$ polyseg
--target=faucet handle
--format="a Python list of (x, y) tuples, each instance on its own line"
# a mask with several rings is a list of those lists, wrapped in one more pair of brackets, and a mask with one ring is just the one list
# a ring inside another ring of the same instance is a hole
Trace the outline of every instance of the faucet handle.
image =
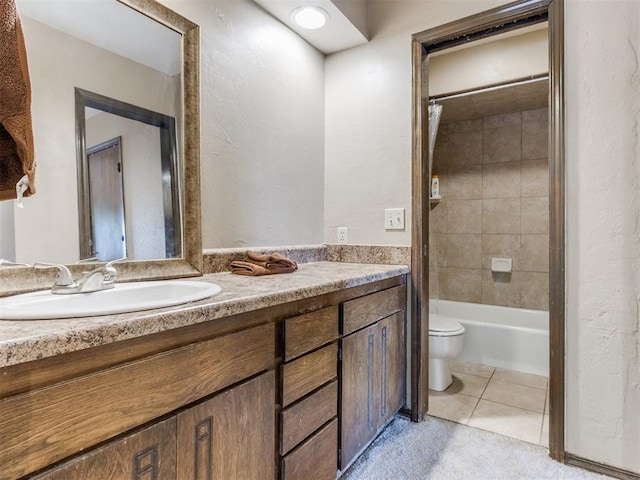
[(62, 286), (68, 286), (74, 283), (72, 275), (69, 269), (65, 265), (50, 263), (41, 262), (37, 262), (32, 266), (37, 269), (42, 269), (57, 268), (59, 272), (56, 280), (55, 285)]

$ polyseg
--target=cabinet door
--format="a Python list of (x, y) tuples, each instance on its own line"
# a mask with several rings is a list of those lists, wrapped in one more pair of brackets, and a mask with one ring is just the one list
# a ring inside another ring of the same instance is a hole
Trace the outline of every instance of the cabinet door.
[(380, 344), (380, 396), (378, 426), (379, 428), (390, 419), (404, 404), (405, 388), (405, 351), (404, 310), (379, 321), (378, 326), (378, 336)]
[(380, 384), (378, 362), (378, 325), (374, 324), (343, 338), (342, 343), (342, 364), (341, 421), (341, 440), (340, 469), (344, 470), (356, 456), (368, 443), (375, 436), (378, 426), (379, 397), (378, 393)]
[(266, 480), (273, 479), (275, 474), (275, 374), (271, 371), (216, 396), (183, 412), (178, 415), (178, 443), (177, 478), (194, 480), (237, 479), (249, 480), (254, 479)]
[(121, 480), (176, 480), (176, 417), (171, 418), (94, 450), (57, 468), (32, 478), (36, 480), (77, 480), (98, 479)]

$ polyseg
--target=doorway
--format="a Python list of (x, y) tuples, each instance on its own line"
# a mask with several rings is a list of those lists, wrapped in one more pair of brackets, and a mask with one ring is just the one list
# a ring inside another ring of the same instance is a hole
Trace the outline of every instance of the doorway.
[(122, 159), (121, 136), (87, 149), (87, 159), (89, 178), (89, 204), (91, 231), (89, 243), (91, 247), (91, 257), (95, 257), (99, 261), (106, 262), (127, 257), (125, 224), (124, 189)]
[(548, 136), (549, 196), (549, 342), (549, 447), (552, 458), (564, 461), (564, 201), (563, 89), (563, 6), (560, 0), (517, 1), (516, 2), (414, 35), (413, 48), (413, 139), (413, 215), (412, 262), (413, 302), (412, 342), (415, 347), (412, 359), (412, 390), (416, 392), (412, 399), (412, 413), (414, 420), (420, 420), (427, 412), (428, 403), (429, 281), (429, 203), (430, 183), (428, 145), (428, 122), (426, 108), (428, 96), (428, 56), (436, 52), (543, 22), (549, 21), (549, 56)]

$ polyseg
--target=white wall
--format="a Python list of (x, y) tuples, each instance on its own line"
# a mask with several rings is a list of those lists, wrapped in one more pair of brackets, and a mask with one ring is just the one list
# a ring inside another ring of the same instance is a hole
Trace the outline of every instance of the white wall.
[(567, 451), (636, 472), (640, 472), (640, 165), (638, 146), (640, 113), (640, 78), (638, 72), (638, 52), (640, 48), (640, 2), (629, 0), (613, 2), (589, 2), (570, 0), (566, 2), (566, 27), (567, 186), (568, 190), (567, 209), (567, 298)]
[[(567, 0), (566, 24), (567, 160), (568, 209), (567, 246), (567, 403), (566, 446), (569, 453), (640, 473), (640, 365), (639, 361), (640, 259), (640, 175), (638, 155), (638, 134), (640, 77), (637, 71), (640, 36), (639, 2), (628, 0), (614, 2)], [(325, 241), (334, 242), (336, 226), (348, 226), (350, 243), (411, 245), (410, 231), (395, 233), (382, 230), (382, 213), (385, 207), (410, 207), (411, 197), (411, 77), (410, 34), (505, 3), (473, 1), (372, 1), (370, 10), (372, 40), (369, 44), (330, 56), (326, 63), (327, 81), (325, 181)]]
[(536, 30), (514, 35), (520, 31), (511, 32), (483, 41), (468, 44), (462, 49), (448, 49), (429, 56), (428, 69), (429, 96), (439, 95), (503, 83), (548, 73), (549, 64), (547, 23), (536, 25)]
[[(422, 1), (389, 1), (375, 0), (370, 3), (370, 24), (371, 42), (330, 56), (326, 60), (325, 212), (324, 241), (336, 243), (337, 227), (348, 227), (349, 244), (410, 245), (411, 191), (411, 35), (443, 23), (496, 6), (499, 1)], [(384, 208), (404, 208), (406, 229), (402, 231), (384, 230)]]
[(171, 8), (200, 25), (201, 43), (201, 159), (203, 248), (321, 243), (323, 222), (324, 56), (249, 0), (194, 2), (162, 0)]

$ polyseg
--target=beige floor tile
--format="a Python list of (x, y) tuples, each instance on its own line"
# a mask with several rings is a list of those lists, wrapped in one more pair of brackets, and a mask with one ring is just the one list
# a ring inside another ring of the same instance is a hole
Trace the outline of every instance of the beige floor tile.
[(452, 393), (436, 392), (431, 391), (429, 395), (429, 403), (428, 414), (434, 416), (459, 423), (466, 424), (474, 410), (479, 399), (465, 395)]
[(541, 445), (548, 448), (549, 446), (549, 415), (544, 415), (543, 418), (542, 426), (541, 430), (540, 445)]
[(494, 379), (516, 384), (521, 385), (542, 389), (546, 388), (548, 381), (548, 377), (524, 373), (504, 369), (496, 368), (493, 377)]
[(485, 377), (458, 372), (452, 372), (453, 382), (447, 389), (446, 392), (451, 393), (455, 393), (470, 396), (476, 398), (480, 398), (482, 395), (490, 379)]
[(544, 413), (545, 396), (546, 390), (506, 382), (498, 380), (494, 376), (489, 382), (482, 396), (484, 400), (495, 402), (532, 411), (542, 414)]
[(543, 418), (542, 413), (537, 413), (522, 409), (492, 402), (481, 399), (475, 409), (467, 424), (470, 426), (490, 431), (535, 444), (539, 444)]
[(494, 374), (495, 368), (483, 365), (466, 362), (459, 361), (455, 360), (450, 360), (450, 368), (452, 372), (464, 373), (489, 378)]

